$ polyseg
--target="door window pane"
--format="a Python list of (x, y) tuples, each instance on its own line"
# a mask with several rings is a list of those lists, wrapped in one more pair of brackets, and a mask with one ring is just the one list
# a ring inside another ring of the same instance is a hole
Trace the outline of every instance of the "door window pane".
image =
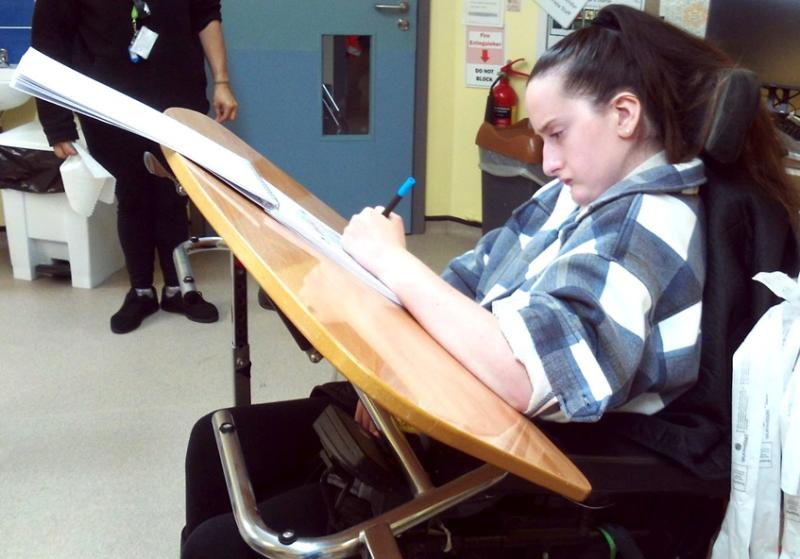
[(356, 135), (369, 133), (370, 99), (370, 55), (371, 37), (366, 35), (323, 35), (322, 40), (322, 127), (323, 135), (338, 135), (343, 134)]

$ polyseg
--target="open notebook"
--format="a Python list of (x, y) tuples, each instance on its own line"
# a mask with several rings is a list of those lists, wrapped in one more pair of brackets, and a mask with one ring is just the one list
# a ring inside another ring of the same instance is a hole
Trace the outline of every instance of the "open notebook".
[(29, 47), (12, 76), (11, 84), (13, 88), (73, 111), (99, 120), (141, 136), (172, 149), (206, 169), (263, 209), (273, 218), (303, 237), (324, 254), (395, 303), (400, 304), (395, 294), (351, 257), (342, 249), (340, 235), (263, 178), (249, 161), (170, 117), (128, 96), (74, 70)]

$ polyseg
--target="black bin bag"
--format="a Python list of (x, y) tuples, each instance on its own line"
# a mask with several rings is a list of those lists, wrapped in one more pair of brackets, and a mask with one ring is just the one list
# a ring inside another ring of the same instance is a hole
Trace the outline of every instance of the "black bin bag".
[(8, 188), (25, 192), (46, 194), (64, 191), (63, 184), (59, 170), (62, 160), (50, 151), (4, 146), (0, 146), (0, 188)]

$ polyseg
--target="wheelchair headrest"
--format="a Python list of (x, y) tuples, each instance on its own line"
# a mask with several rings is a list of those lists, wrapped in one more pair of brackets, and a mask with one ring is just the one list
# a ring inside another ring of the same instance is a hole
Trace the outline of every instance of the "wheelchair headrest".
[(738, 158), (744, 145), (747, 131), (752, 124), (758, 110), (760, 101), (760, 82), (757, 75), (752, 71), (740, 68), (733, 68), (723, 77), (717, 88), (716, 101), (711, 115), (703, 153), (720, 163), (732, 163)]

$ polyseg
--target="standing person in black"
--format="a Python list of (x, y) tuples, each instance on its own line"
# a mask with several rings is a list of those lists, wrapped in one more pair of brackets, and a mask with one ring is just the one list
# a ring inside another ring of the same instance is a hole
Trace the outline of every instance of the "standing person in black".
[[(81, 72), (158, 110), (176, 106), (208, 113), (209, 107), (204, 59), (208, 62), (213, 80), (213, 104), (218, 122), (236, 119), (238, 104), (229, 83), (219, 0), (38, 0), (35, 5), (32, 30), (32, 47)], [(143, 164), (143, 153), (148, 151), (161, 158), (160, 147), (148, 140), (90, 118), (80, 117), (81, 128), (91, 153), (117, 180), (118, 232), (128, 271), (131, 286), (119, 311), (110, 318), (111, 330), (116, 333), (127, 333), (137, 328), (145, 317), (158, 310), (159, 304), (153, 284), (154, 252), (158, 255), (164, 281), (160, 307), (166, 311), (185, 314), (190, 320), (212, 323), (218, 319), (217, 309), (195, 292), (182, 298), (172, 255), (173, 249), (188, 237), (187, 199), (177, 193), (171, 181), (148, 174)], [(49, 142), (57, 156), (65, 158), (76, 153), (72, 143), (78, 136), (72, 112), (37, 99), (38, 114)]]

